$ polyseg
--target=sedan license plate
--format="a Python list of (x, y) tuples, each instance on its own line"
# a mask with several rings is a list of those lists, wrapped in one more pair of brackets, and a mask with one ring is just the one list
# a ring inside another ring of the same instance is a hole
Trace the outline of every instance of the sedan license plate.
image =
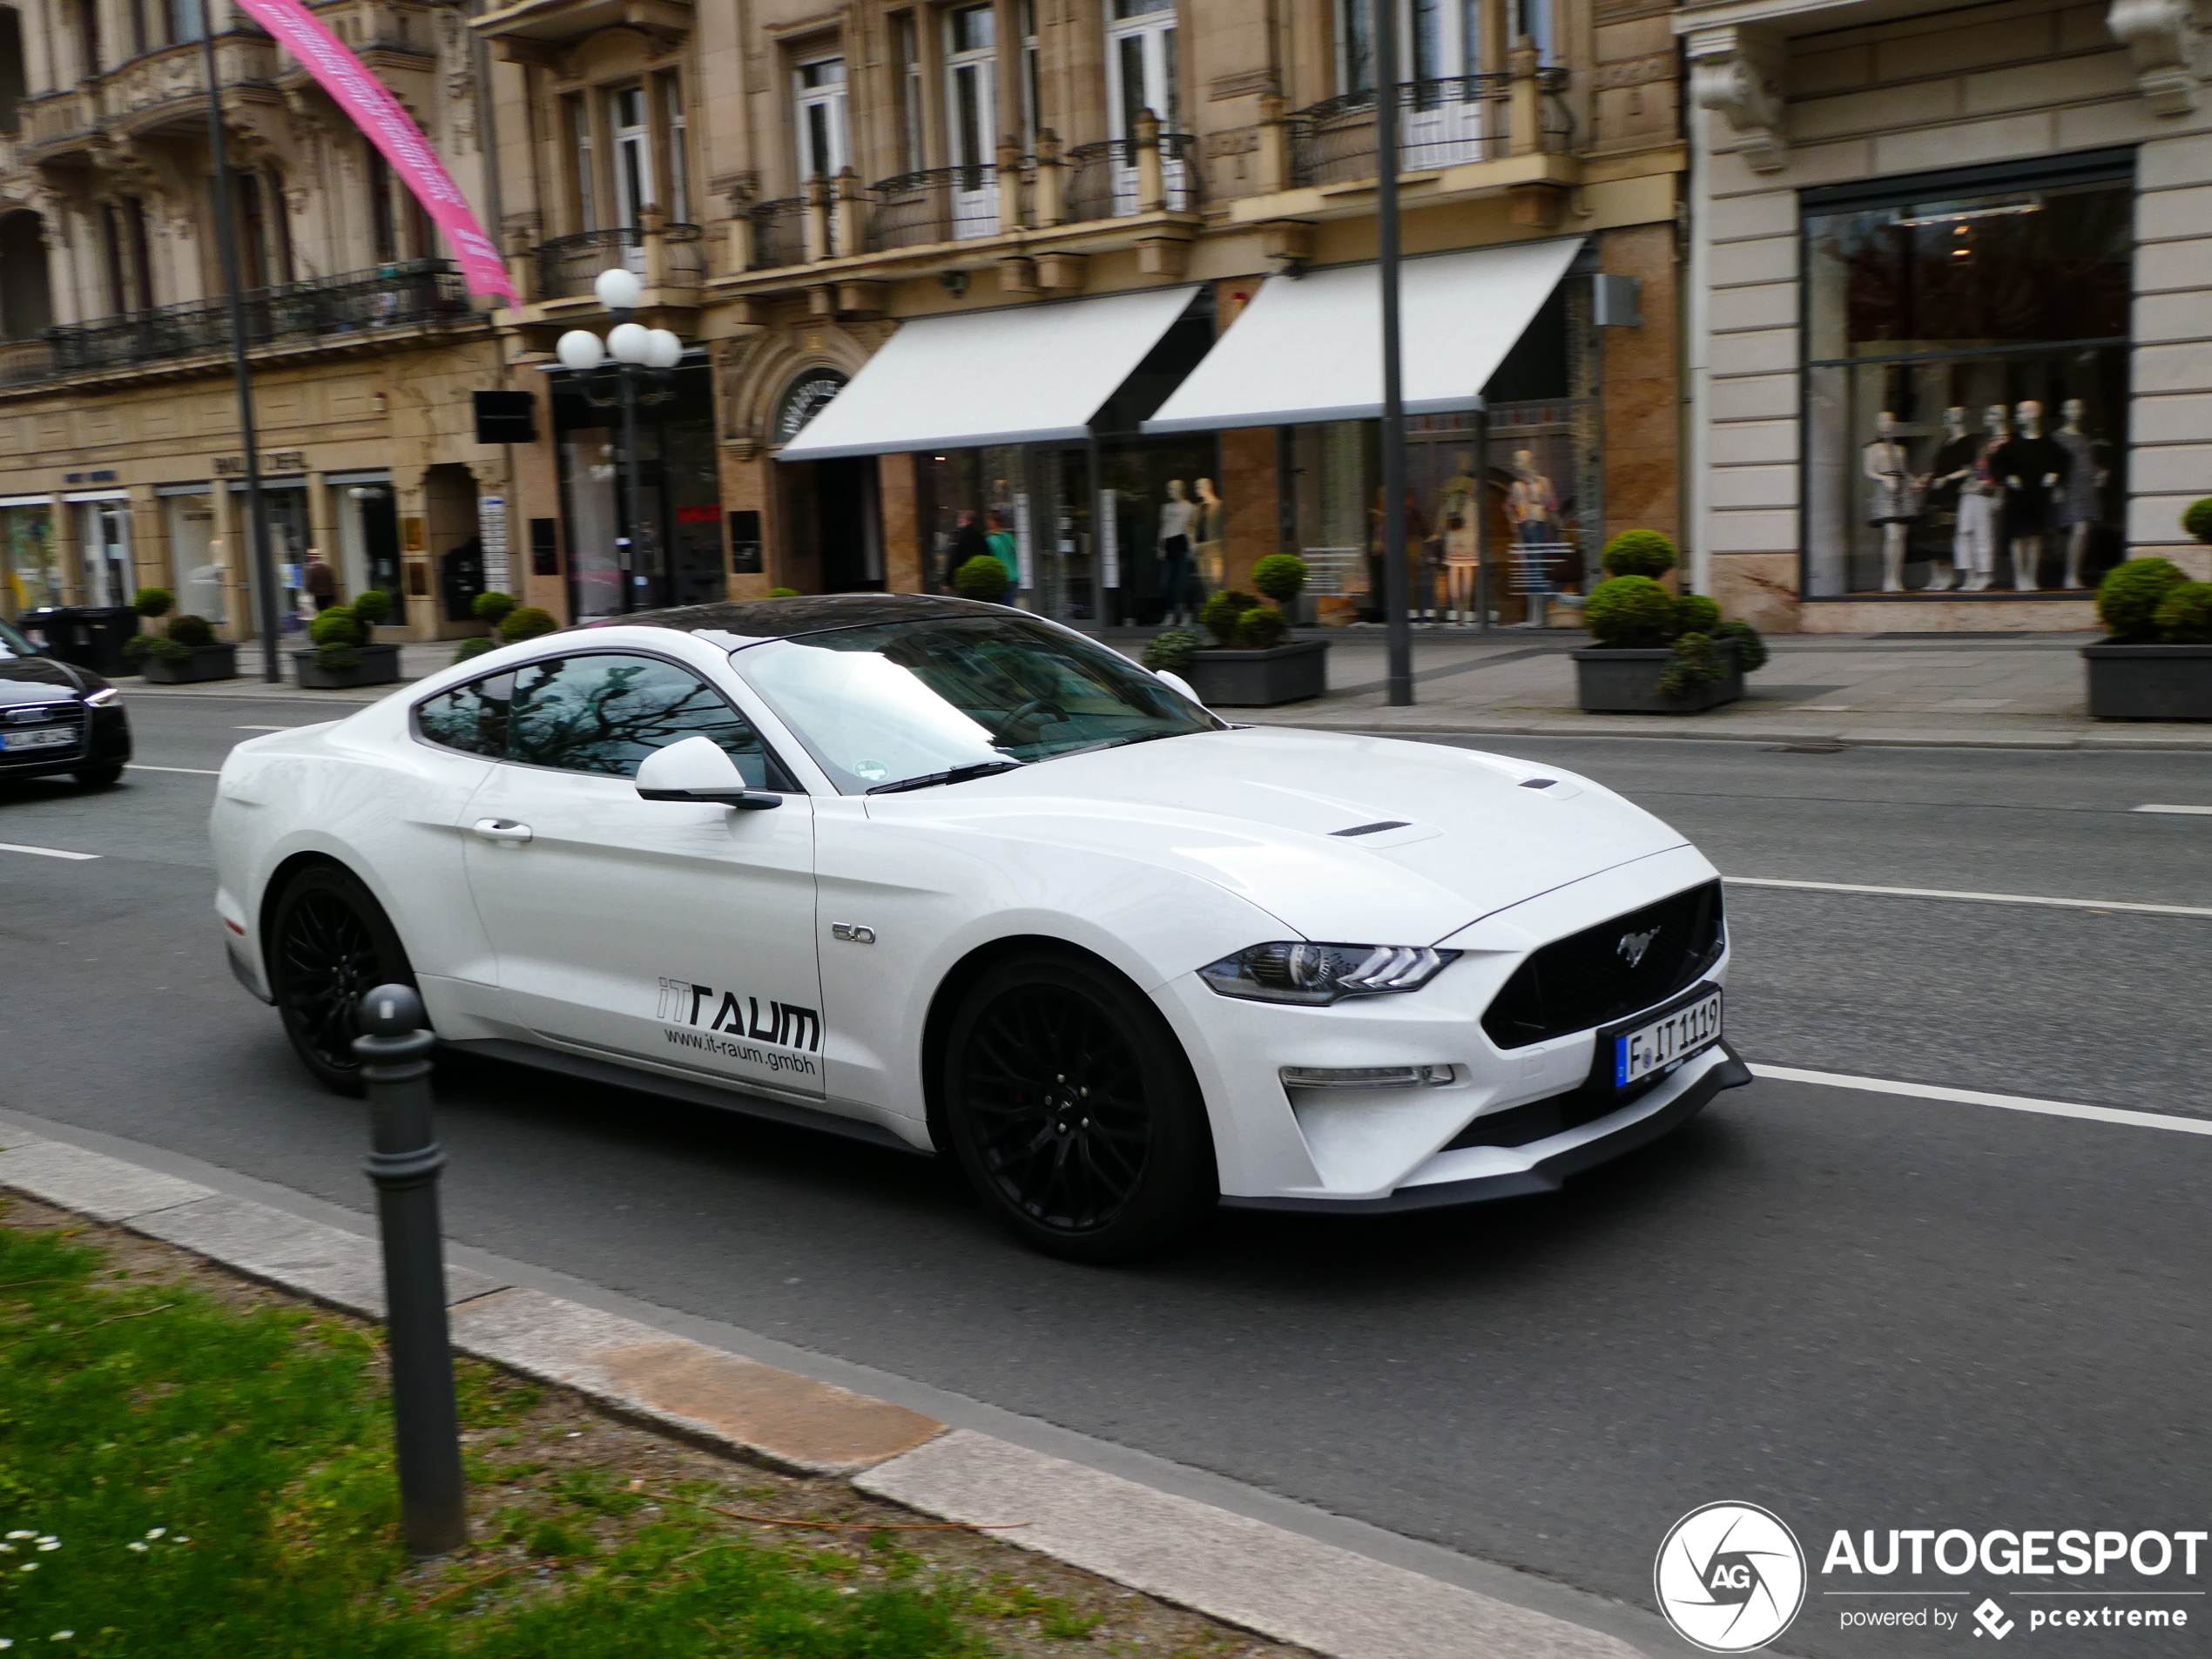
[(62, 725), (37, 730), (15, 731), (0, 733), (0, 746), (10, 752), (71, 745), (76, 741), (77, 734), (72, 729)]
[(1680, 1062), (1718, 1042), (1722, 1032), (1722, 993), (1718, 989), (1614, 1038), (1615, 1052), (1614, 1077), (1615, 1087), (1625, 1087)]

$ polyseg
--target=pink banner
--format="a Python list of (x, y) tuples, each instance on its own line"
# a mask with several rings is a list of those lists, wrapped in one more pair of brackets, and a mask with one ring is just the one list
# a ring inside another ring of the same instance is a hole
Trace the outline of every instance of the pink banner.
[(371, 139), (446, 236), (471, 293), (504, 295), (511, 304), (520, 301), (495, 244), (484, 234), (468, 202), (418, 127), (387, 87), (299, 0), (237, 0), (237, 3), (281, 43)]

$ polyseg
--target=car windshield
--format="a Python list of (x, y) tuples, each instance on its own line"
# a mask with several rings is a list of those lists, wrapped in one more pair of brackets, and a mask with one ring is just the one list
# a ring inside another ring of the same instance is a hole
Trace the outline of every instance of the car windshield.
[(1022, 617), (985, 616), (888, 624), (834, 631), (738, 648), (732, 656), (741, 675), (768, 701), (843, 793), (867, 792), (972, 776), (1090, 749), (1222, 729), (1222, 723), (1128, 659), (1082, 637)]
[(4, 620), (0, 620), (0, 660), (18, 658), (30, 658), (37, 655), (36, 647), (22, 634)]

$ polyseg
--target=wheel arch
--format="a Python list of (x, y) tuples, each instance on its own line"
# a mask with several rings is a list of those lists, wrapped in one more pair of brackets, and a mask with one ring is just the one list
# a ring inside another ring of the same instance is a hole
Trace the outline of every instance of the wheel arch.
[(1218, 1149), (1211, 1107), (1175, 1024), (1157, 1001), (1122, 968), (1097, 952), (1058, 935), (1025, 933), (1006, 935), (975, 947), (948, 968), (933, 994), (922, 1028), (921, 1060), (926, 1122), (934, 1148), (941, 1155), (950, 1148), (943, 1095), (942, 1074), (946, 1048), (954, 1019), (969, 988), (989, 969), (1008, 957), (1027, 951), (1042, 951), (1079, 959), (1096, 970), (1113, 975), (1153, 1008), (1205, 1111), (1209, 1149), (1217, 1168)]
[(392, 905), (362, 873), (343, 858), (323, 849), (304, 848), (287, 854), (273, 868), (262, 887), (255, 920), (256, 934), (261, 953), (264, 975), (274, 990), (271, 954), (273, 926), (278, 905), (292, 880), (303, 870), (313, 867), (329, 867), (350, 878), (381, 912), (409, 965), (409, 978), (415, 977), (413, 952), (408, 951)]

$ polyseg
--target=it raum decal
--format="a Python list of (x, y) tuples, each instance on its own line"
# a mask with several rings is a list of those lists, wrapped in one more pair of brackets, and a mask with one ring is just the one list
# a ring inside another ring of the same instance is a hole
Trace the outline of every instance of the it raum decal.
[(796, 1076), (815, 1076), (822, 1032), (818, 1009), (746, 995), (690, 981), (660, 978), (657, 1015), (671, 1045)]

